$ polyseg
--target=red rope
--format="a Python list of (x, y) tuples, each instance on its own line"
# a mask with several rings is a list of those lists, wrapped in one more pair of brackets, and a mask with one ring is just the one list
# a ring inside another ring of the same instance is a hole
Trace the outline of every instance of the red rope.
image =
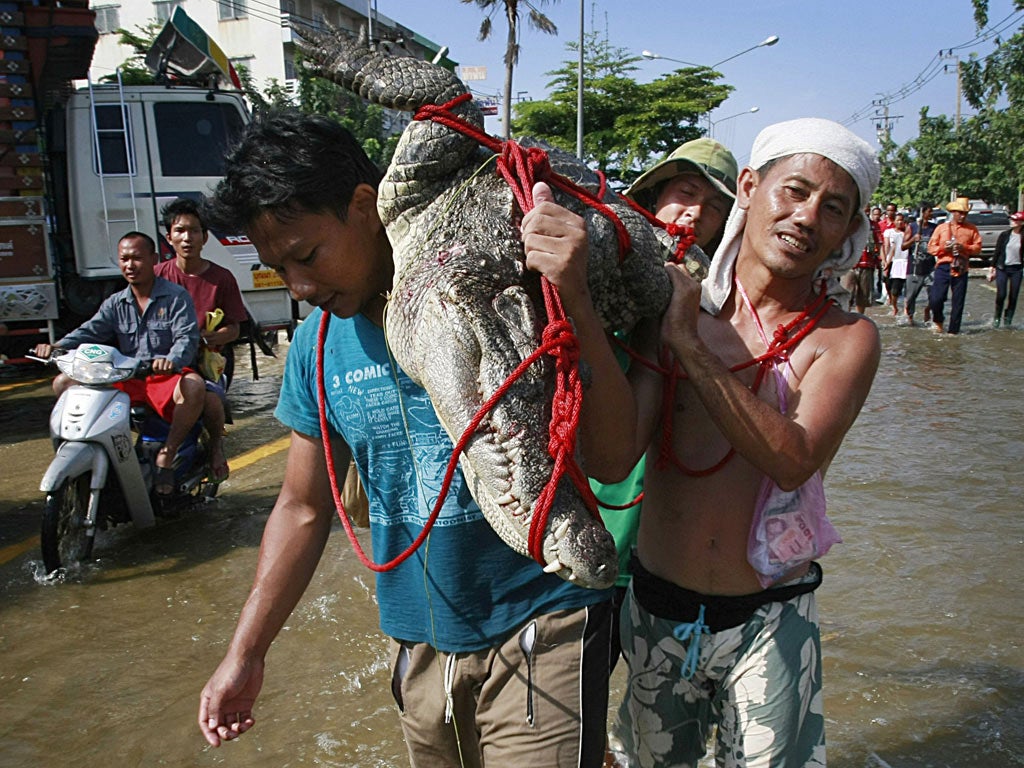
[[(317, 362), (319, 419), (329, 478), (335, 503), (344, 528), (361, 562), (370, 569), (379, 572), (393, 569), (409, 557), (423, 543), (436, 520), (449, 489), (460, 456), (481, 422), (519, 377), (545, 353), (554, 356), (556, 374), (548, 448), (555, 465), (551, 476), (535, 503), (529, 534), (529, 552), (538, 563), (544, 564), (543, 537), (557, 488), (563, 476), (568, 474), (592, 514), (597, 518), (597, 506), (586, 477), (574, 458), (582, 401), (582, 385), (579, 375), (579, 343), (566, 316), (556, 288), (543, 275), (541, 281), (548, 319), (540, 347), (520, 364), (477, 413), (455, 446), (436, 503), (422, 531), (407, 549), (384, 565), (373, 563), (360, 546), (341, 500), (328, 429), (323, 364), (324, 347), (331, 314), (323, 313), (319, 330)], [(497, 154), (497, 170), (509, 185), (523, 214), (533, 209), (532, 189), (535, 182), (542, 180), (605, 215), (616, 229), (620, 262), (632, 248), (628, 232), (613, 210), (587, 190), (552, 171), (546, 152), (536, 147), (525, 149), (514, 141), (502, 142), (456, 116), (451, 110), (471, 99), (471, 94), (465, 93), (442, 105), (426, 104), (415, 113), (414, 120), (430, 119), (471, 138)], [(600, 178), (600, 197), (606, 192), (603, 174)], [(680, 233), (685, 238), (692, 238), (692, 229)], [(680, 254), (693, 242), (689, 239)]]
[(660, 220), (652, 213), (628, 197), (620, 196), (630, 207), (644, 216), (653, 226), (663, 229), (672, 237), (677, 239), (675, 251), (671, 260), (675, 264), (682, 263), (686, 252), (696, 241), (695, 231), (691, 226), (677, 224)]
[[(612, 209), (591, 192), (552, 170), (546, 152), (538, 147), (525, 148), (513, 140), (502, 142), (456, 116), (451, 110), (471, 99), (471, 94), (465, 93), (442, 105), (427, 104), (420, 108), (414, 115), (415, 120), (430, 119), (471, 138), (498, 155), (497, 164), (499, 173), (509, 184), (524, 215), (532, 208), (532, 197), (529, 193), (535, 181), (544, 181), (604, 215), (611, 221), (615, 229), (619, 248), (620, 262), (631, 249), (631, 241), (627, 230)], [(600, 192), (603, 197), (605, 187), (602, 176)]]
[[(789, 352), (816, 327), (829, 308), (830, 302), (823, 282), (817, 296), (810, 300), (801, 313), (785, 325), (779, 324), (774, 332), (772, 341), (766, 352), (749, 360), (730, 367), (729, 371), (734, 373), (754, 365), (759, 367), (750, 391), (756, 394), (772, 365), (778, 362), (787, 360)], [(668, 462), (685, 475), (692, 477), (708, 477), (723, 468), (735, 454), (735, 448), (731, 447), (724, 457), (713, 465), (702, 469), (694, 469), (687, 466), (677, 457), (672, 449), (672, 419), (675, 391), (679, 380), (687, 378), (678, 363), (666, 360), (662, 371), (664, 375), (663, 399), (662, 436), (657, 466), (663, 469)], [(804, 324), (791, 338), (790, 334), (800, 324)], [(667, 346), (662, 352), (667, 357)]]
[(332, 449), (329, 434), (326, 407), (326, 396), (323, 361), (326, 338), (331, 316), (329, 312), (323, 311), (319, 328), (316, 366), (317, 370), (318, 406), (321, 437), (324, 450), (328, 475), (336, 508), (344, 529), (361, 563), (372, 571), (379, 572), (390, 571), (406, 560), (425, 540), (438, 516), (454, 474), (454, 466), (457, 461), (458, 453), (454, 453), (450, 462), (435, 506), (421, 532), (412, 544), (396, 557), (382, 565), (375, 564), (365, 553), (356, 537), (353, 527), (341, 499)]
[[(579, 371), (579, 343), (565, 314), (557, 289), (542, 277), (541, 283), (549, 323), (543, 332), (541, 347), (514, 371), (489, 402), (495, 402), (541, 353), (554, 356), (555, 383), (549, 432), (548, 451), (554, 462), (551, 476), (535, 503), (529, 534), (529, 552), (536, 561), (543, 564), (543, 538), (559, 482), (567, 474), (578, 490), (591, 513), (597, 517), (597, 506), (586, 477), (574, 458), (583, 394)], [(450, 110), (470, 99), (469, 94), (463, 94), (444, 105), (428, 105), (416, 112), (415, 119), (431, 119), (474, 139), (497, 154), (497, 171), (509, 185), (521, 211), (525, 214), (533, 208), (532, 188), (537, 181), (543, 181), (598, 211), (612, 222), (616, 232), (620, 262), (631, 250), (631, 241), (627, 230), (611, 208), (587, 190), (552, 171), (547, 153), (537, 147), (525, 148), (513, 141), (500, 142), (455, 116)], [(605, 181), (600, 176), (600, 194), (604, 195)], [(474, 420), (473, 429), (480, 420)]]

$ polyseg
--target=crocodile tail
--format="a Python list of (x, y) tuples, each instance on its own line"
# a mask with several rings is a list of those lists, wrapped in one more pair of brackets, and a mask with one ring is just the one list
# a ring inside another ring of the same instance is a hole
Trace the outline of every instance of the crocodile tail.
[[(330, 80), (374, 103), (391, 109), (414, 111), (427, 104), (444, 104), (469, 90), (452, 72), (430, 62), (404, 55), (374, 49), (367, 43), (364, 29), (357, 38), (347, 31), (326, 24), (326, 32), (309, 29), (298, 30), (296, 44), (302, 55), (304, 64), (313, 74)], [(483, 119), (478, 106), (471, 102), (454, 110), (463, 118), (474, 124), (483, 126)]]
[(314, 76), (324, 77), (349, 90), (356, 91), (354, 85), (357, 76), (374, 53), (370, 48), (366, 40), (365, 29), (361, 29), (358, 38), (325, 22), (326, 33), (307, 27), (296, 29), (295, 44), (301, 55), (302, 63)]

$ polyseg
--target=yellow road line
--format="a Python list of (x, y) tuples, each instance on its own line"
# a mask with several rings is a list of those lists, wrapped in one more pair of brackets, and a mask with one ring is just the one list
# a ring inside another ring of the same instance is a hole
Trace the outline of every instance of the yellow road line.
[(27, 539), (0, 549), (0, 565), (4, 564), (12, 560), (30, 550), (37, 548), (40, 543), (39, 535)]
[(262, 459), (273, 455), (287, 449), (290, 443), (290, 434), (272, 442), (251, 450), (239, 456), (229, 459), (229, 464), (232, 470), (241, 469), (257, 462)]
[(40, 384), (49, 381), (49, 377), (44, 377), (27, 381), (19, 381), (0, 385), (0, 393), (16, 390), (16, 389), (39, 385)]
[[(272, 442), (258, 447), (229, 460), (232, 470), (238, 470), (251, 465), (260, 460), (278, 453), (287, 449), (290, 443), (290, 434)], [(0, 566), (39, 546), (39, 536), (34, 536), (27, 539), (0, 549)]]

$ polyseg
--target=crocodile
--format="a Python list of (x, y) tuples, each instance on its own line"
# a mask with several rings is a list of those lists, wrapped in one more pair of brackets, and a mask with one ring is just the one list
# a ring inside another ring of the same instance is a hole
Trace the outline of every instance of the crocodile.
[[(395, 275), (386, 310), (385, 334), (396, 361), (430, 396), (443, 427), (456, 443), (480, 409), (538, 346), (547, 320), (539, 275), (527, 270), (518, 225), (522, 215), (509, 186), (495, 171), (495, 153), (463, 133), (430, 119), (417, 119), (406, 126), (378, 191), (378, 211), (393, 248)], [(539, 496), (551, 477), (554, 461), (548, 452), (549, 424), (556, 371), (552, 359), (543, 357), (517, 379), (479, 425), (459, 458), (461, 469), (485, 518), (506, 544), (529, 557), (529, 532)], [(585, 218), (589, 240), (588, 281), (595, 308), (608, 332), (628, 330), (642, 318), (660, 315), (667, 306), (672, 290), (662, 263), (674, 252), (676, 241), (609, 191), (602, 200), (626, 226), (632, 249), (621, 259), (613, 222), (571, 196), (554, 189), (557, 201)], [(307, 68), (378, 105), (407, 112), (449, 103), (468, 89), (453, 73), (430, 62), (375, 49), (364, 38), (330, 27), (326, 32), (304, 31), (298, 44)], [(542, 541), (544, 568), (584, 587), (605, 588), (618, 576), (615, 542), (566, 475), (557, 486)], [(600, 177), (575, 157), (525, 138), (519, 144), (546, 149), (552, 170), (595, 195), (603, 188)], [(471, 99), (450, 109), (457, 118), (483, 131), (483, 114)], [(697, 278), (706, 273), (708, 259), (694, 246), (685, 252), (684, 265)]]

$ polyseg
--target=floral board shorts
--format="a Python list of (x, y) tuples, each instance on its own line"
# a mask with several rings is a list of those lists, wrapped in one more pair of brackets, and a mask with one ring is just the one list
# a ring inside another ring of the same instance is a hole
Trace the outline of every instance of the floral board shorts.
[[(699, 606), (699, 619), (660, 618), (644, 607), (644, 584), (654, 580), (655, 591), (686, 593), (687, 602), (697, 595), (641, 571), (638, 597), (636, 570), (622, 609), (620, 637), (628, 670), (626, 693), (608, 743), (620, 766), (635, 768), (696, 766), (706, 753), (713, 726), (717, 726), (715, 761), (719, 768), (771, 768), (775, 766), (825, 766), (824, 716), (821, 688), (820, 639), (814, 589), (820, 584), (821, 572), (816, 562), (805, 576), (753, 596), (726, 598), (709, 596)], [(753, 597), (763, 602), (744, 618), (732, 608), (737, 602), (749, 606)], [(739, 615), (743, 622), (722, 629), (722, 624), (733, 624)], [(783, 600), (771, 599), (774, 589)]]

